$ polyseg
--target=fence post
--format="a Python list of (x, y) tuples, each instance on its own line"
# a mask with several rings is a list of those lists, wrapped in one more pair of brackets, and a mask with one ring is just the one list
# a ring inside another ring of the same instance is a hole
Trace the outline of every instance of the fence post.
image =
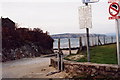
[(61, 58), (60, 60), (60, 53), (59, 55), (60, 51), (60, 37), (58, 40), (58, 52), (57, 56), (58, 62), (58, 71), (62, 70), (59, 68), (61, 67), (60, 64), (61, 60), (60, 62)]
[(69, 45), (69, 54), (71, 54), (71, 46), (70, 39), (68, 39)]
[(82, 37), (79, 37), (79, 49), (81, 52), (82, 48)]
[(58, 52), (60, 52), (60, 37), (58, 40)]
[(103, 37), (104, 39), (104, 46), (106, 43), (105, 36)]

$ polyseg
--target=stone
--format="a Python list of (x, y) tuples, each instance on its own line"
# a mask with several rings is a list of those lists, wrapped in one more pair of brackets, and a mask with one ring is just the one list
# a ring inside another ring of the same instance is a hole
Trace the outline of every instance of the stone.
[[(94, 64), (90, 65), (90, 63), (84, 63), (86, 64), (79, 62), (81, 63), (77, 62), (69, 61), (64, 61), (65, 65), (64, 63), (64, 68), (65, 72), (70, 74), (72, 77), (77, 76), (81, 76), (79, 75), (83, 74), (87, 76), (88, 75), (97, 77), (97, 76), (105, 78), (103, 77), (109, 77), (113, 78), (116, 77), (116, 78), (120, 76), (120, 70), (119, 72), (120, 68), (116, 67), (117, 66), (106, 64), (108, 65)], [(54, 62), (54, 59), (53, 60)]]
[(110, 67), (106, 67), (105, 69), (106, 71), (110, 71), (111, 70)]

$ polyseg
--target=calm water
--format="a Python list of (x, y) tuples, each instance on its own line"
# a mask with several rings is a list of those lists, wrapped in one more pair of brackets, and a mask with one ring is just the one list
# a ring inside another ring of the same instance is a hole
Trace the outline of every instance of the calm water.
[[(71, 47), (79, 47), (79, 38), (70, 38), (71, 43)], [(62, 48), (68, 48), (68, 39), (66, 38), (62, 38), (64, 39), (60, 39), (61, 44), (60, 42), (61, 49)], [(90, 46), (95, 45), (99, 44), (98, 43), (98, 37), (90, 37)], [(106, 37), (105, 40), (106, 43), (111, 43), (112, 41), (111, 37)], [(58, 46), (58, 39), (54, 39), (54, 48), (57, 48)], [(86, 44), (86, 37), (82, 37), (82, 43), (84, 47)], [(100, 40), (103, 45), (104, 42), (104, 38), (102, 37), (100, 37)], [(113, 38), (113, 42), (116, 42), (116, 38), (114, 36)]]

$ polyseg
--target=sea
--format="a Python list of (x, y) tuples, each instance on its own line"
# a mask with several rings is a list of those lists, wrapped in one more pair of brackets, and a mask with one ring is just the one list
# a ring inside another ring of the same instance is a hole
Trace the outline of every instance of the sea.
[[(60, 41), (60, 48), (68, 48), (69, 46), (68, 38), (61, 38)], [(79, 38), (69, 38), (71, 43), (71, 48), (74, 48), (79, 47)], [(90, 46), (97, 45), (98, 43), (98, 37), (91, 37), (89, 38)], [(107, 44), (111, 43), (115, 43), (116, 41), (116, 37), (105, 37), (105, 43)], [(54, 41), (53, 48), (56, 49), (58, 48), (58, 39), (54, 39)], [(87, 38), (86, 37), (82, 37), (82, 45), (85, 46), (86, 46)], [(104, 43), (104, 37), (99, 37), (99, 41), (100, 40), (103, 45)]]

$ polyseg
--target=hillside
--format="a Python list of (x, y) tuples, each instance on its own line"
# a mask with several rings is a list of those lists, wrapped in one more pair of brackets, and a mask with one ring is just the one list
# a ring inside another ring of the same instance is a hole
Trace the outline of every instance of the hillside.
[(53, 44), (54, 40), (46, 33), (42, 33), (44, 32), (42, 30), (38, 28), (34, 28), (33, 30), (26, 28), (17, 28), (16, 23), (11, 20), (8, 18), (1, 18), (2, 24), (2, 59), (3, 63), (5, 61), (18, 59), (28, 57), (37, 57), (41, 55), (42, 54), (48, 54), (53, 53)]
[[(65, 33), (63, 34), (59, 34), (51, 35), (51, 37), (55, 39), (62, 38), (77, 38), (86, 36), (86, 33)], [(105, 36), (107, 35), (101, 34), (90, 34), (90, 36)]]

